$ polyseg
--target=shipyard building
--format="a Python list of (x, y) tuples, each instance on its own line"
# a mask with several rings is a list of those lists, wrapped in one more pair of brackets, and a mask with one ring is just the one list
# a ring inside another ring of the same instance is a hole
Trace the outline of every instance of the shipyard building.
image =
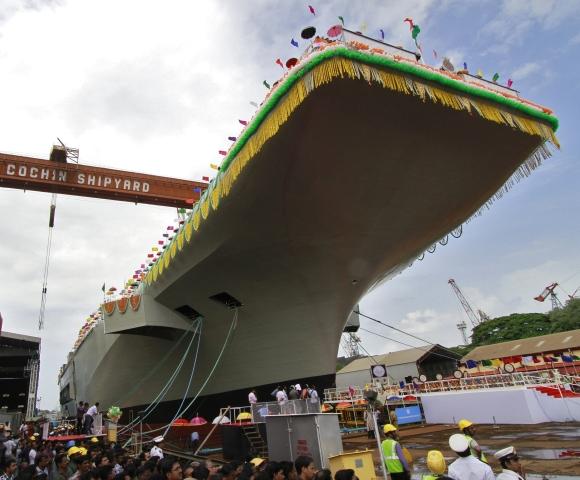
[(38, 383), (38, 377), (40, 365), (40, 352), (41, 338), (2, 331), (0, 337), (0, 423), (19, 423), (24, 420), (34, 418), (36, 411), (36, 407)]

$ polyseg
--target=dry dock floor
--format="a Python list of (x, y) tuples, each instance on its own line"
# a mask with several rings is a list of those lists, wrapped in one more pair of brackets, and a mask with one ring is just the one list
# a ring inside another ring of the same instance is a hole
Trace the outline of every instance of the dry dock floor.
[[(580, 456), (580, 423), (569, 422), (567, 423), (550, 423), (534, 425), (499, 425), (495, 426), (485, 425), (479, 426), (476, 435), (477, 440), (486, 454), (495, 473), (499, 473), (500, 468), (491, 453), (512, 444), (517, 450), (527, 473), (553, 475), (580, 476), (580, 457), (561, 456), (566, 452), (576, 452)], [(427, 425), (418, 427), (402, 428), (400, 432), (401, 443), (410, 450), (414, 458), (414, 474), (426, 473), (425, 458), (429, 449), (441, 450), (449, 463), (457, 457), (448, 447), (448, 439), (450, 435), (457, 432), (456, 427), (451, 425)], [(345, 451), (374, 449), (373, 455), (376, 465), (381, 465), (375, 439), (368, 440), (365, 433), (342, 437)]]

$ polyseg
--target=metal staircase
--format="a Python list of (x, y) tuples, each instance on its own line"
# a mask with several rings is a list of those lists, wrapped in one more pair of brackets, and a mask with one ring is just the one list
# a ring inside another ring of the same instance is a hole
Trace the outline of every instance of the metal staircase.
[(250, 445), (250, 449), (253, 455), (257, 457), (264, 458), (268, 458), (268, 451), (267, 446), (256, 424), (248, 424), (241, 426), (242, 430)]

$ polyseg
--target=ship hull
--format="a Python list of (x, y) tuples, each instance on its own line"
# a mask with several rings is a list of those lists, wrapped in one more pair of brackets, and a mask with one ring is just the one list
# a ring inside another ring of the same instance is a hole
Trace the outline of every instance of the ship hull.
[[(160, 327), (105, 334), (106, 325), (94, 329), (76, 351), (61, 380), (61, 385), (75, 383), (72, 399), (138, 409), (153, 402), (183, 358), (183, 365), (164, 397), (156, 420), (172, 418), (181, 399), (199, 396), (184, 416), (203, 410), (209, 417), (228, 404), (245, 403), (250, 388), (261, 387), (262, 396), (277, 384), (294, 382), (319, 383), (319, 389), (332, 383), (341, 332), (352, 308), (372, 286), (407, 267), (418, 254), (470, 217), (496, 192), (543, 141), (537, 137), (470, 114), (392, 91), (371, 87), (365, 82), (341, 78), (315, 90), (252, 158), (216, 211), (211, 213), (159, 278), (145, 288), (145, 296), (172, 314), (186, 306), (203, 315), (199, 349), (195, 340), (187, 353), (188, 336), (172, 351), (186, 327), (165, 330)], [(224, 292), (242, 302), (236, 313), (211, 297)], [(195, 360), (195, 371), (188, 386)]]

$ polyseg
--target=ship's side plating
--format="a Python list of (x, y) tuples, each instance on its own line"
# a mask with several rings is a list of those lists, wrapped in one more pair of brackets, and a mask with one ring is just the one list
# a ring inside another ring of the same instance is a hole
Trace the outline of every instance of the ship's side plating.
[[(201, 343), (192, 387), (185, 391), (194, 357), (192, 348), (175, 383), (163, 400), (170, 418), (181, 397), (191, 398), (199, 392), (206, 400), (233, 392), (239, 397), (250, 388), (263, 386), (262, 395), (273, 384), (295, 380), (331, 382), (342, 329), (353, 306), (376, 281), (407, 266), (417, 254), (468, 218), (495, 193), (542, 141), (539, 137), (470, 114), (349, 79), (337, 79), (310, 94), (248, 164), (217, 211), (212, 212), (158, 281), (148, 286), (144, 295), (170, 312), (188, 307), (202, 314)], [(103, 405), (119, 404), (123, 408), (140, 408), (155, 398), (185, 353), (186, 339), (161, 366), (160, 360), (187, 328), (175, 328), (171, 336), (160, 327), (138, 332), (105, 334), (96, 327), (73, 356), (77, 400), (100, 400)], [(212, 296), (224, 293), (240, 301), (236, 323), (226, 343), (235, 313)], [(225, 405), (206, 401), (200, 411), (199, 402), (189, 412), (216, 410)], [(63, 379), (70, 378), (70, 362)], [(201, 391), (212, 369), (213, 375)]]

